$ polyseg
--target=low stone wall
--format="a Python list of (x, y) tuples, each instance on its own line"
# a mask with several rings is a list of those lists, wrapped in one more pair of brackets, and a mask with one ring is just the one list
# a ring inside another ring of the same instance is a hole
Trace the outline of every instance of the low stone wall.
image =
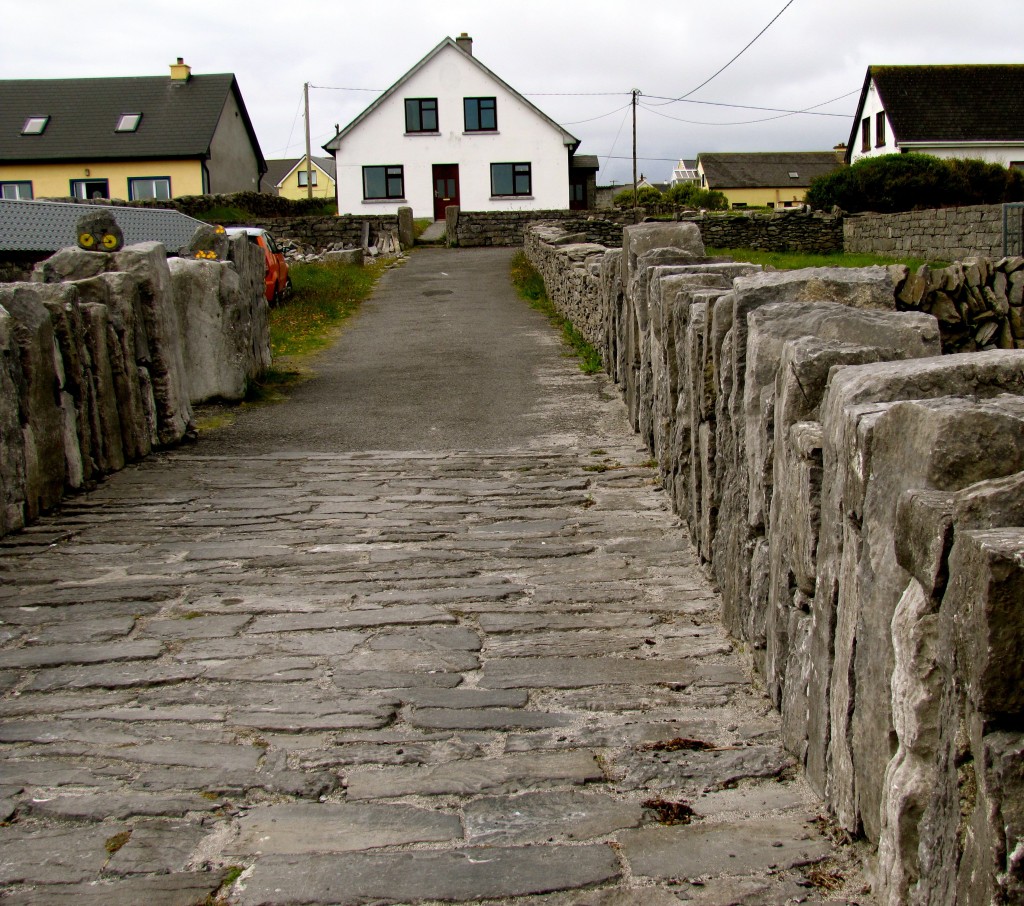
[(231, 241), (231, 261), (167, 259), (163, 245), (148, 242), (111, 253), (66, 249), (36, 266), (30, 282), (0, 284), (0, 535), (17, 530), (58, 504), (64, 493), (80, 490), (158, 448), (178, 444), (194, 430), (192, 404), (211, 398), (241, 399), (249, 382), (267, 369), (270, 362), (268, 312), (263, 283), (264, 262), (261, 251), (241, 237)]
[[(843, 218), (838, 216), (798, 211), (768, 213), (725, 214), (713, 213), (676, 215), (680, 220), (696, 223), (705, 245), (726, 248), (750, 248), (771, 251), (795, 251), (821, 253), (830, 253), (843, 250)], [(610, 246), (621, 246), (623, 227), (634, 224), (632, 211), (568, 211), (474, 212), (459, 211), (454, 242), (462, 247), (479, 246), (519, 246), (524, 243), (525, 227), (538, 222), (560, 223), (567, 232), (584, 234), (586, 240)]]
[(864, 252), (900, 257), (919, 257), (929, 260), (954, 261), (977, 256), (999, 257), (1003, 256), (1002, 205), (985, 205), (915, 211), (893, 214), (864, 214), (846, 215), (843, 221), (843, 244), (847, 252)]
[(369, 225), (369, 241), (372, 245), (380, 233), (399, 233), (399, 219), (397, 215), (336, 215), (324, 216), (280, 217), (254, 221), (246, 224), (269, 230), (277, 239), (299, 246), (308, 246), (319, 251), (338, 244), (351, 248), (360, 248), (363, 244), (364, 223)]
[(786, 251), (823, 254), (842, 252), (844, 247), (843, 216), (795, 210), (769, 213), (723, 214), (706, 213), (697, 221), (705, 246), (721, 248), (745, 248), (768, 251)]
[(611, 244), (621, 242), (622, 227), (633, 222), (632, 213), (571, 211), (566, 210), (540, 211), (476, 212), (448, 209), (451, 214), (448, 220), (448, 243), (462, 247), (499, 246), (504, 247), (522, 247), (526, 228), (536, 222), (558, 222), (569, 232), (583, 234), (586, 240)]
[(633, 425), (656, 456), (664, 484), (722, 592), (724, 623), (748, 647), (783, 720), (785, 745), (803, 762), (810, 781), (843, 827), (878, 844), (880, 903), (1018, 903), (1024, 893), (1024, 732), (1024, 665), (1019, 658), (1024, 636), (1024, 351), (1007, 350), (941, 355), (940, 323), (923, 311), (900, 311), (896, 291), (909, 277), (902, 268), (824, 269), (763, 273), (754, 265), (708, 260), (695, 225), (644, 224), (627, 228), (624, 249), (566, 242), (554, 226), (531, 228), (526, 246), (556, 305), (595, 341), (624, 395)]

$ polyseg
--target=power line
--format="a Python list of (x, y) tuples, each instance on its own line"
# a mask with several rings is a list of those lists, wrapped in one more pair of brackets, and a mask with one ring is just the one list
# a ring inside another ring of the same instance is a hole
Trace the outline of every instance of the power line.
[(587, 119), (578, 121), (564, 122), (560, 123), (561, 126), (576, 125), (591, 122), (613, 115), (630, 107), (632, 103), (628, 103), (623, 106), (604, 114)]
[(789, 7), (795, 0), (788, 0), (782, 8), (754, 38), (748, 43), (722, 67), (696, 87), (678, 98), (672, 99), (669, 103), (684, 100), (704, 87), (729, 67), (759, 39)]
[[(736, 109), (754, 110), (786, 114), (806, 113), (810, 115), (845, 118), (850, 118), (850, 115), (837, 113), (817, 112), (817, 108), (861, 92), (859, 88), (838, 97), (801, 109), (779, 108), (708, 101), (692, 100), (685, 100), (684, 103), (708, 106)], [(671, 99), (645, 94), (644, 98), (651, 97), (660, 100), (666, 100), (673, 103), (681, 99)], [(652, 108), (659, 105), (645, 104), (645, 108), (654, 112)], [(683, 122), (690, 122), (685, 120), (679, 120)]]

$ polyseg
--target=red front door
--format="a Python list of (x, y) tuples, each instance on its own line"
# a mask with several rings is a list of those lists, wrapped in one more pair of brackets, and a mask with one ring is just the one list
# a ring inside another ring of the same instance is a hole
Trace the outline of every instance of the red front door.
[(434, 198), (434, 220), (441, 220), (445, 219), (445, 208), (454, 205), (459, 206), (459, 172), (458, 165), (433, 165), (432, 169)]

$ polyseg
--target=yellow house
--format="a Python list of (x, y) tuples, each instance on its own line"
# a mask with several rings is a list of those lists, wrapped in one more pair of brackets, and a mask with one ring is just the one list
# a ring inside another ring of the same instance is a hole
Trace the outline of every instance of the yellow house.
[(817, 152), (701, 153), (696, 161), (701, 188), (722, 192), (727, 198), (732, 208), (760, 207), (785, 208), (801, 205), (811, 181), (840, 167), (842, 163), (835, 151)]
[(166, 77), (143, 77), (0, 81), (0, 197), (10, 199), (59, 198), (165, 199), (185, 195), (258, 191), (267, 166), (233, 74), (192, 75), (190, 67), (179, 58)]
[(297, 159), (273, 159), (267, 161), (268, 170), (263, 182), (263, 191), (275, 194), (292, 199), (305, 199), (309, 197), (307, 184), (310, 173), (314, 198), (336, 198), (335, 162), (333, 158), (312, 156), (312, 166), (307, 168), (307, 160), (304, 156)]

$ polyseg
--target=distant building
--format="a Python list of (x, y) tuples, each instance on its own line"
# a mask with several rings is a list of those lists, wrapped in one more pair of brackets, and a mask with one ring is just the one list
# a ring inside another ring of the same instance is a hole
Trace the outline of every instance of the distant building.
[(456, 205), (470, 211), (507, 211), (561, 209), (585, 205), (594, 192), (597, 159), (574, 156), (580, 142), (481, 63), (473, 54), (473, 40), (465, 33), (457, 39), (446, 38), (323, 147), (336, 159), (338, 213), (395, 213), (400, 206), (411, 206), (416, 217), (444, 218), (445, 207)]
[(258, 191), (267, 165), (233, 74), (192, 75), (190, 67), (179, 58), (170, 68), (170, 76), (0, 81), (0, 198), (23, 200), (46, 197), (108, 198), (130, 200), (171, 198), (185, 195)]
[(900, 66), (868, 66), (847, 150), (847, 161), (851, 163), (866, 157), (913, 151), (944, 158), (976, 158), (1010, 167), (1024, 167), (1024, 64)]
[(835, 151), (816, 152), (701, 153), (696, 162), (702, 188), (722, 192), (733, 208), (757, 207), (786, 208), (802, 205), (807, 188), (814, 179), (838, 169), (842, 164)]
[(684, 184), (700, 185), (700, 174), (697, 168), (697, 160), (680, 159), (673, 170), (669, 185), (672, 186)]
[(267, 160), (268, 169), (263, 181), (263, 192), (293, 199), (308, 199), (307, 179), (311, 178), (313, 198), (334, 198), (336, 194), (335, 162), (333, 158), (312, 156), (312, 167), (307, 168), (306, 158), (304, 154), (301, 158), (279, 159)]

